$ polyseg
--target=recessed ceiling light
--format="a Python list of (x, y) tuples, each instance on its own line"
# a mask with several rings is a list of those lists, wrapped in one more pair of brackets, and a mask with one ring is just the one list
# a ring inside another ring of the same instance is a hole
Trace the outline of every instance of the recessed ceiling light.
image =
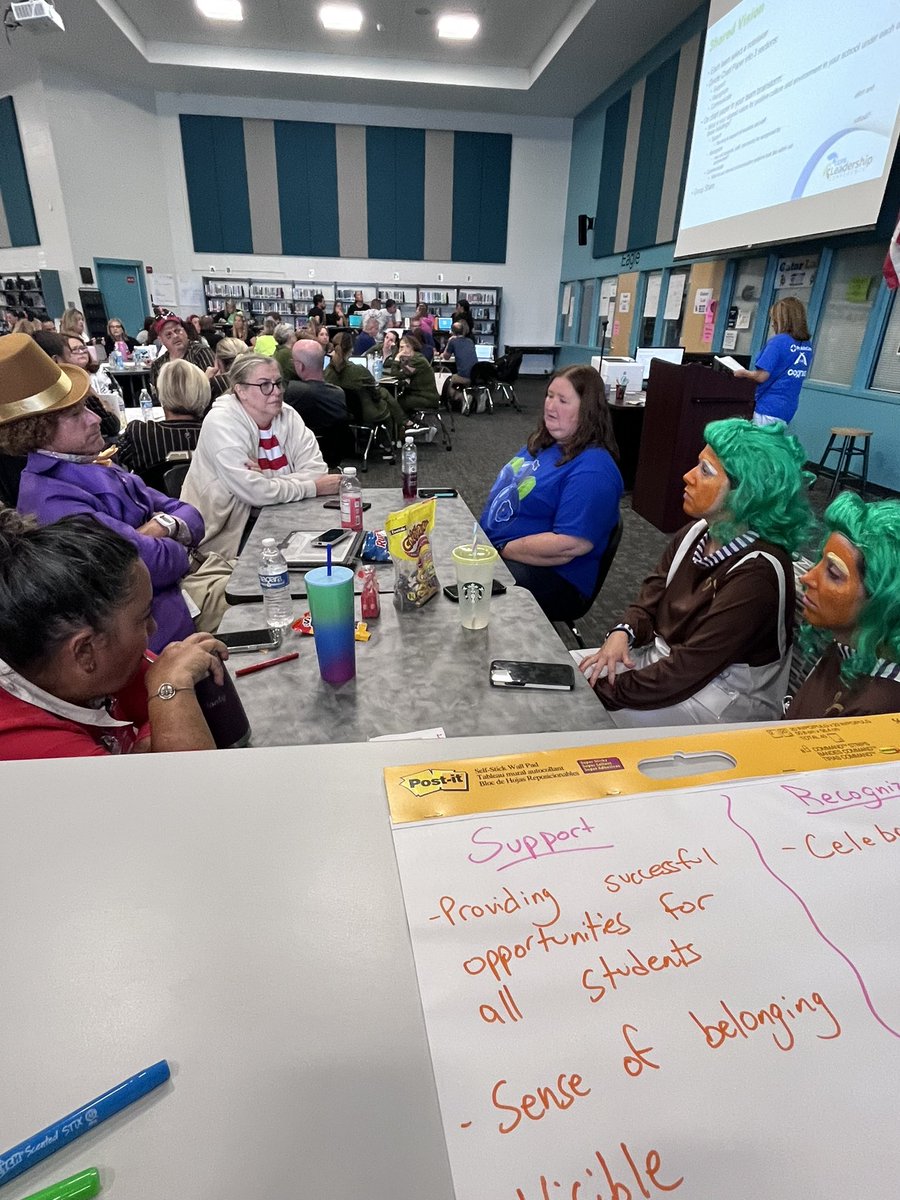
[(236, 21), (243, 21), (243, 14), (240, 0), (197, 0), (197, 7), (202, 14), (211, 20)]
[(467, 13), (447, 14), (438, 19), (438, 36), (445, 39), (464, 40), (471, 40), (477, 35), (480, 29), (480, 21), (475, 15)]
[(319, 10), (319, 15), (323, 25), (327, 29), (341, 31), (358, 32), (361, 28), (363, 17), (361, 10), (354, 5), (340, 4), (323, 4)]

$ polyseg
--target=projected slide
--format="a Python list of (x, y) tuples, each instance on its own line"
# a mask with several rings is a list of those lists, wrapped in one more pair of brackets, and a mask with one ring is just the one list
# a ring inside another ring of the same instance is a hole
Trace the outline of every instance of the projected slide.
[(900, 69), (900, 6), (896, 0), (868, 0), (849, 9), (833, 0), (742, 0), (722, 15), (723, 4), (714, 5), (708, 30), (677, 249), (681, 255), (871, 224), (876, 218), (896, 141)]

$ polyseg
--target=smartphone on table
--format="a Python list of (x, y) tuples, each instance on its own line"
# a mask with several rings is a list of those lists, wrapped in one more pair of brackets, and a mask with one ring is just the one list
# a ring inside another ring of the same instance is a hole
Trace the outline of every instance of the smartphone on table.
[(503, 660), (494, 660), (490, 667), (490, 678), (492, 686), (499, 687), (556, 690), (572, 690), (574, 686), (574, 671), (572, 667), (564, 664)]
[(282, 636), (280, 630), (267, 628), (253, 630), (218, 633), (214, 635), (233, 653), (250, 652), (275, 648), (281, 644)]
[[(328, 499), (323, 502), (323, 508), (338, 510), (340, 509), (340, 499), (335, 497)], [(371, 507), (371, 502), (363, 499), (362, 506), (363, 511), (368, 511)]]
[[(458, 594), (458, 585), (448, 585), (443, 587), (443, 592), (446, 597), (453, 602), (458, 603), (459, 599)], [(492, 582), (492, 596), (505, 594), (507, 590), (506, 586), (495, 578)]]
[(455, 498), (459, 495), (457, 489), (449, 487), (445, 488), (432, 487), (430, 488), (418, 488), (418, 496), (420, 499), (439, 498)]
[(312, 542), (312, 546), (319, 548), (323, 548), (330, 545), (333, 546), (348, 536), (352, 531), (348, 529), (338, 528), (333, 528), (324, 532)]

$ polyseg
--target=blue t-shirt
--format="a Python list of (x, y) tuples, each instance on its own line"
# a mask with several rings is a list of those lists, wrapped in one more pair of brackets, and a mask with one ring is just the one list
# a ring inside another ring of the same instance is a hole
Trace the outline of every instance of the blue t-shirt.
[(590, 552), (554, 569), (587, 597), (596, 585), (598, 565), (619, 518), (619, 504), (623, 489), (622, 478), (614, 461), (608, 451), (598, 448), (588, 448), (564, 465), (557, 467), (563, 448), (556, 444), (532, 456), (525, 447), (503, 467), (492, 488), (479, 522), (492, 543), (500, 549), (509, 541), (533, 534), (550, 532), (588, 539), (593, 544)]
[(471, 372), (478, 360), (474, 343), (470, 339), (460, 336), (454, 336), (449, 339), (446, 350), (455, 357), (456, 373), (464, 379), (471, 378)]
[(786, 333), (772, 336), (758, 357), (755, 368), (769, 372), (769, 378), (763, 383), (757, 385), (755, 408), (756, 413), (790, 422), (797, 411), (801, 387), (807, 376), (813, 358), (813, 350), (810, 342), (797, 340), (791, 335)]
[(352, 349), (352, 357), (359, 357), (365, 354), (371, 347), (375, 345), (375, 339), (366, 332), (362, 332), (357, 337), (354, 342)]

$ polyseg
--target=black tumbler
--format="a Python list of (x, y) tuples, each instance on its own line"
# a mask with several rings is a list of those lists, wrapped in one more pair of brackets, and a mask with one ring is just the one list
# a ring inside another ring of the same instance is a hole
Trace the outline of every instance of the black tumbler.
[(244, 747), (250, 742), (251, 730), (245, 710), (227, 668), (223, 664), (224, 680), (222, 685), (218, 685), (210, 673), (195, 685), (196, 696), (217, 748), (223, 749)]

